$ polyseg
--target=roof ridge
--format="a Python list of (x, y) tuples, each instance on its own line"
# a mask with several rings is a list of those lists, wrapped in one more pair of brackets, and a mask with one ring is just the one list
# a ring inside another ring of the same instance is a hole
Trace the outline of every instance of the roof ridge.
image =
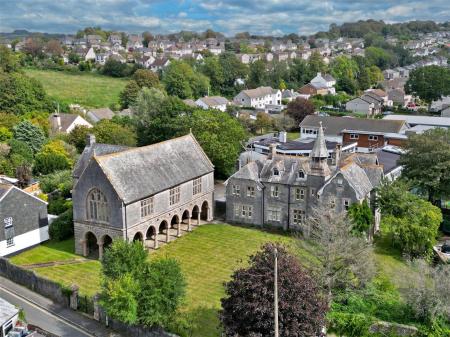
[[(116, 155), (132, 152), (130, 151), (142, 151), (143, 149), (147, 149), (151, 147), (156, 147), (167, 142), (180, 139), (189, 137), (191, 135), (189, 132), (189, 134), (182, 136), (170, 139), (156, 143), (143, 146), (139, 147), (131, 147), (123, 151), (117, 152), (101, 155), (94, 155), (93, 157), (100, 159), (103, 159), (107, 157), (112, 157)], [(112, 144), (107, 144), (110, 145)]]

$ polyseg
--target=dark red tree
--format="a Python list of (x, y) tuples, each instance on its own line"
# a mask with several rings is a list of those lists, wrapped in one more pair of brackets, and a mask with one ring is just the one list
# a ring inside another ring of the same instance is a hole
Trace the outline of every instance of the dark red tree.
[(296, 257), (289, 254), (284, 247), (272, 244), (265, 244), (261, 251), (250, 257), (250, 267), (237, 270), (232, 276), (232, 280), (225, 285), (227, 298), (222, 299), (221, 321), (227, 337), (265, 337), (274, 335), (274, 247), (278, 248), (278, 281), (279, 327), (280, 337), (316, 337), (322, 335), (322, 330), (325, 325), (325, 316), (327, 309), (326, 301), (321, 295), (318, 285), (305, 271), (300, 265)]
[(297, 127), (303, 120), (306, 116), (314, 113), (315, 112), (315, 108), (313, 104), (304, 98), (298, 97), (287, 105), (286, 113), (296, 121)]

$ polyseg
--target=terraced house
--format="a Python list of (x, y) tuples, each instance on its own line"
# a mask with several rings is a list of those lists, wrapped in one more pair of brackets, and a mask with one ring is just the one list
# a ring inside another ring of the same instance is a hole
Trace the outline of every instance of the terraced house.
[[(227, 202), (226, 217), (229, 222), (257, 225), (262, 226), (266, 225), (288, 229), (300, 229), (305, 228), (306, 219), (310, 216), (315, 208), (321, 205), (334, 208), (338, 212), (344, 212), (354, 203), (359, 203), (364, 200), (373, 201), (375, 195), (374, 188), (380, 184), (382, 178), (387, 175), (396, 167), (395, 154), (387, 156), (383, 153), (345, 153), (338, 151), (331, 158), (326, 146), (323, 126), (320, 124), (313, 148), (309, 157), (293, 156), (278, 154), (274, 146), (269, 156), (265, 159), (252, 161), (244, 166), (226, 181), (226, 198)], [(374, 228), (377, 229), (379, 220), (378, 212), (376, 212)]]
[(179, 236), (184, 232), (191, 231), (194, 225), (199, 225), (201, 221), (211, 221), (213, 212), (214, 167), (192, 134), (156, 144), (137, 148), (129, 148), (96, 143), (91, 135), (74, 171), (74, 180), (73, 198), (75, 243), (76, 253), (86, 256), (94, 254), (101, 258), (105, 247), (118, 238), (130, 241), (142, 241), (147, 248), (156, 249), (161, 242), (167, 242)]

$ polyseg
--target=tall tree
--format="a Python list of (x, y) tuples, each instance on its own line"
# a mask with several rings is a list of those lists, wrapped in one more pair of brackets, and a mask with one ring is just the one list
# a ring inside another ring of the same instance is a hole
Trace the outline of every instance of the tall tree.
[(450, 69), (437, 66), (429, 66), (425, 67), (419, 68), (412, 71), (405, 87), (407, 92), (418, 96), (422, 99), (429, 103), (434, 100), (438, 100), (443, 96), (450, 95)]
[(361, 288), (374, 276), (374, 267), (372, 253), (372, 247), (367, 243), (365, 238), (354, 235), (352, 221), (348, 219), (346, 214), (338, 213), (331, 207), (327, 205), (323, 205), (314, 210), (312, 216), (309, 217), (303, 230), (304, 235), (311, 241), (307, 242), (302, 238), (298, 242), (301, 247), (311, 253), (316, 258), (317, 263), (312, 264), (312, 269), (319, 279), (320, 284), (327, 296), (329, 304), (335, 294), (343, 290), (355, 288)]
[(44, 143), (45, 139), (45, 135), (43, 131), (40, 127), (34, 125), (28, 121), (22, 121), (14, 127), (14, 139), (25, 142), (32, 150), (35, 154), (39, 151)]
[(307, 100), (303, 98), (298, 97), (287, 105), (286, 114), (292, 118), (294, 119), (297, 124), (298, 129), (299, 125), (307, 115), (309, 115), (314, 114), (315, 110), (315, 108), (313, 104)]
[(284, 247), (267, 244), (261, 250), (249, 258), (249, 267), (239, 269), (233, 273), (231, 280), (225, 286), (226, 297), (222, 301), (221, 319), (225, 332), (225, 336), (231, 337), (238, 336), (274, 336), (274, 248), (278, 249), (278, 289), (279, 311), (278, 315), (280, 335), (286, 337), (308, 336), (312, 337), (321, 335), (325, 322), (326, 304), (314, 279), (308, 275), (300, 265), (296, 257), (290, 255)]
[(450, 130), (438, 128), (426, 131), (423, 134), (410, 136), (406, 145), (406, 150), (400, 159), (400, 163), (403, 167), (402, 175), (409, 180), (423, 192), (428, 194), (428, 200), (434, 203), (438, 203), (441, 197), (450, 195), (450, 175), (448, 174), (450, 165)]

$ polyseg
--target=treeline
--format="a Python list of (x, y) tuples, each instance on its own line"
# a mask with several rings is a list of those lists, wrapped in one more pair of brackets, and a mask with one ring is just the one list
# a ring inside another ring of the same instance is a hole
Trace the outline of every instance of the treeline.
[(317, 38), (328, 38), (333, 39), (341, 37), (354, 38), (363, 38), (366, 34), (375, 33), (384, 36), (391, 36), (408, 39), (416, 37), (418, 33), (429, 33), (444, 30), (448, 30), (450, 27), (450, 22), (441, 23), (437, 23), (433, 21), (413, 21), (401, 23), (388, 24), (381, 20), (379, 21), (370, 19), (368, 20), (362, 20), (355, 22), (348, 22), (341, 25), (331, 24), (329, 30), (326, 32), (319, 32), (314, 36)]

